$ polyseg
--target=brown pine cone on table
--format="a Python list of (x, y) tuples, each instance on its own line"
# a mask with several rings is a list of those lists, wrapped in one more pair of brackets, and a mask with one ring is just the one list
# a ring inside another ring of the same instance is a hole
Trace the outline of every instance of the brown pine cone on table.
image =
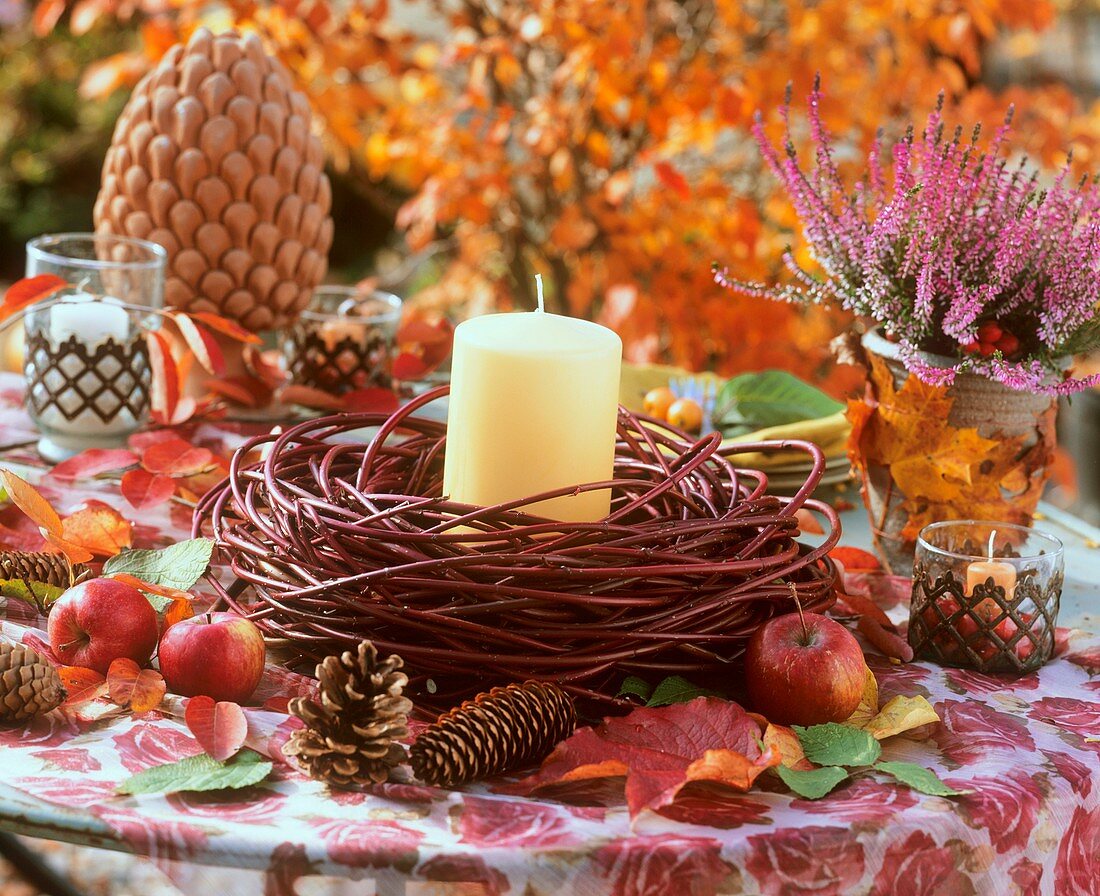
[(55, 668), (35, 651), (26, 645), (0, 642), (0, 723), (17, 723), (24, 722), (55, 709), (64, 700), (65, 694), (60, 678)]
[(407, 718), (413, 703), (401, 694), (408, 678), (401, 670), (404, 662), (395, 654), (381, 661), (373, 644), (365, 639), (355, 651), (327, 657), (316, 669), (320, 690), (320, 702), (298, 697), (290, 702), (289, 711), (303, 720), (307, 728), (296, 730), (283, 749), (284, 754), (295, 759), (311, 776), (338, 787), (385, 782), (392, 768), (406, 760), (406, 750), (399, 741), (408, 736)]

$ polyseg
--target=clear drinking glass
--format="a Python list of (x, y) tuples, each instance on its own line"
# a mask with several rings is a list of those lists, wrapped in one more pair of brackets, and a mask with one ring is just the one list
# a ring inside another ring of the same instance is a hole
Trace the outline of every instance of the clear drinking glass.
[(28, 311), (24, 319), (25, 334), (24, 369), (27, 381), (27, 403), (30, 414), (42, 434), (38, 448), (43, 457), (55, 463), (91, 447), (121, 447), (148, 419), (151, 372), (143, 333), (158, 326), (159, 318), (145, 309), (159, 309), (163, 303), (166, 252), (160, 245), (142, 240), (95, 234), (62, 234), (38, 237), (27, 244), (26, 276), (55, 273), (71, 285)]
[(1012, 524), (989, 521), (964, 520), (934, 523), (921, 530), (917, 540), (908, 638), (916, 656), (946, 665), (966, 667), (985, 672), (1027, 672), (1042, 666), (1052, 655), (1064, 570), (1064, 550), (1060, 540), (1042, 531)]
[(288, 372), (293, 383), (337, 394), (372, 387), (390, 388), (392, 384), (392, 367), (403, 302), (397, 296), (381, 291), (364, 291), (351, 286), (322, 286), (315, 289), (310, 304), (290, 328), (283, 347)]

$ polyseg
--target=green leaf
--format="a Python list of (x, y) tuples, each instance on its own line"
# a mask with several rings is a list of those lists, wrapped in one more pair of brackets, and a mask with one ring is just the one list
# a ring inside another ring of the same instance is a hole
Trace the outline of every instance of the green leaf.
[(971, 792), (954, 790), (942, 782), (934, 772), (913, 763), (896, 761), (883, 761), (875, 764), (874, 768), (893, 777), (898, 781), (921, 793), (934, 796), (956, 796)]
[(187, 591), (199, 580), (209, 566), (214, 544), (210, 539), (200, 538), (180, 542), (160, 550), (135, 549), (125, 551), (109, 559), (104, 565), (103, 574), (126, 573), (149, 583)]
[(838, 723), (827, 723), (806, 728), (799, 726), (794, 726), (807, 758), (816, 765), (839, 765), (849, 767), (870, 765), (878, 759), (881, 753), (881, 748), (877, 740), (866, 731)]
[(46, 609), (67, 589), (44, 582), (28, 581), (21, 579), (0, 580), (0, 596), (22, 600), (40, 610)]
[(748, 424), (755, 428), (774, 426), (829, 416), (842, 410), (844, 406), (823, 392), (785, 371), (773, 369), (754, 373), (741, 374), (724, 383), (716, 398), (714, 419), (728, 425)]
[(835, 766), (829, 766), (808, 770), (800, 770), (789, 768), (785, 766), (778, 766), (775, 771), (793, 792), (806, 799), (816, 800), (831, 792), (837, 785), (850, 777), (845, 769)]
[(700, 696), (718, 696), (717, 692), (697, 686), (680, 676), (670, 676), (659, 683), (648, 698), (647, 707), (658, 707), (678, 703), (687, 702)]
[(205, 754), (200, 754), (172, 763), (155, 766), (135, 774), (118, 785), (116, 792), (123, 794), (161, 794), (185, 791), (207, 791), (242, 788), (254, 785), (264, 780), (272, 772), (273, 764), (252, 750), (243, 750), (236, 756), (223, 764)]
[(652, 692), (652, 688), (645, 680), (635, 676), (628, 676), (623, 682), (616, 696), (616, 697), (631, 696), (636, 696), (643, 700), (648, 700)]

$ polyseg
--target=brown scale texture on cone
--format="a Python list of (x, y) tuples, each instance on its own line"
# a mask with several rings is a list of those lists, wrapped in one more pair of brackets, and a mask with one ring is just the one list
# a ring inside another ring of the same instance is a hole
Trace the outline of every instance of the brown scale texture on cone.
[(9, 723), (26, 721), (50, 711), (58, 706), (63, 701), (65, 694), (60, 678), (53, 666), (32, 649), (23, 645), (1, 642), (0, 647), (0, 722)]
[(257, 35), (218, 34), (199, 28), (186, 44), (175, 45), (154, 69), (139, 82), (118, 121), (103, 168), (101, 188), (94, 209), (95, 231), (149, 239), (168, 250), (165, 304), (184, 311), (221, 313), (253, 331), (283, 327), (298, 316), (327, 271), (327, 255), (332, 242), (331, 193), (320, 142), (311, 132), (311, 110), (305, 95), (295, 89), (285, 66), (265, 53)]
[(0, 580), (9, 581), (38, 582), (66, 588), (84, 579), (89, 573), (89, 568), (84, 564), (73, 564), (62, 554), (56, 553), (12, 551), (14, 552), (0, 552)]
[(407, 718), (413, 703), (401, 694), (408, 680), (401, 670), (404, 661), (394, 654), (381, 661), (371, 641), (362, 641), (355, 653), (348, 651), (339, 656), (329, 656), (316, 667), (320, 702), (298, 697), (290, 702), (289, 711), (304, 721), (307, 727), (296, 731), (284, 746), (284, 754), (295, 759), (313, 777), (339, 787), (385, 782), (391, 769), (405, 760), (407, 751), (399, 741), (408, 736)]
[(422, 781), (441, 786), (451, 786), (479, 780), (527, 767), (541, 761), (563, 740), (573, 732), (576, 722), (575, 710), (571, 699), (562, 689), (551, 683), (531, 681), (491, 690), (447, 712), (418, 736), (409, 753), (415, 775)]

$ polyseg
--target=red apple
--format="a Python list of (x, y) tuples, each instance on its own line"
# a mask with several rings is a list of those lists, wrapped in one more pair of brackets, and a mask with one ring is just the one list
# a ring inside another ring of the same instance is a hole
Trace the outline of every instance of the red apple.
[(774, 722), (807, 726), (829, 722), (841, 722), (850, 717), (860, 703), (866, 680), (866, 665), (862, 651), (854, 636), (842, 625), (822, 615), (811, 613), (792, 613), (775, 618), (758, 629), (750, 641), (745, 656), (745, 676), (751, 708)]
[(161, 671), (170, 691), (183, 696), (205, 695), (219, 701), (242, 703), (250, 698), (262, 676), (265, 663), (265, 645), (261, 632), (251, 621), (231, 613), (212, 613), (178, 622), (170, 627), (161, 638), (158, 654)]
[(99, 578), (83, 582), (69, 589), (53, 604), (49, 614), (48, 631), (50, 645), (54, 653), (63, 664), (90, 668), (105, 674), (114, 659), (126, 657), (141, 665), (147, 663), (156, 647), (158, 635), (157, 615), (149, 601), (138, 589), (113, 579)]

